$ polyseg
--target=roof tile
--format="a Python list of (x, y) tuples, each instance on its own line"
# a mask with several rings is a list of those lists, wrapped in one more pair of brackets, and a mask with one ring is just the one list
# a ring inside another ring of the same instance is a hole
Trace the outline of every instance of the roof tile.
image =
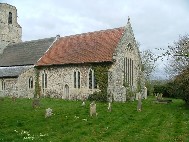
[(123, 27), (119, 28), (111, 29), (99, 31), (86, 33), (75, 35), (62, 37), (57, 40), (45, 54), (37, 63), (36, 65), (39, 66), (51, 65), (70, 64), (86, 63), (101, 62), (107, 62), (112, 61), (112, 55), (120, 40), (124, 31)]

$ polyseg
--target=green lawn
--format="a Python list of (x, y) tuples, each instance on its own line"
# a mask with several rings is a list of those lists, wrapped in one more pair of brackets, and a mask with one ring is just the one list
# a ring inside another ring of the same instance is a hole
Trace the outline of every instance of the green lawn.
[[(40, 108), (34, 109), (32, 107), (32, 99), (17, 99), (15, 103), (10, 98), (5, 98), (4, 101), (0, 100), (0, 142), (12, 142), (33, 141), (38, 142), (42, 141), (46, 142), (79, 141), (104, 141), (111, 142), (121, 141), (125, 142), (129, 141), (146, 142), (158, 142), (189, 141), (189, 110), (184, 105), (184, 101), (173, 99), (173, 103), (169, 104), (156, 104), (152, 102), (153, 98), (151, 98), (144, 100), (142, 106), (143, 108), (141, 112), (136, 112), (137, 102), (115, 103), (112, 104), (112, 112), (107, 112), (107, 103), (97, 103), (97, 107), (98, 117), (89, 117), (89, 102), (87, 102), (85, 107), (81, 106), (82, 101), (68, 101), (57, 99), (42, 99)], [(52, 108), (54, 115), (49, 118), (44, 118), (46, 108)]]

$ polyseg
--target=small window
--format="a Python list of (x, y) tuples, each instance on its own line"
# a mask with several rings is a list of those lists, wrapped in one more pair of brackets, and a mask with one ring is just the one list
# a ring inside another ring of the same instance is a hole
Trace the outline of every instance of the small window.
[(44, 72), (42, 75), (42, 86), (43, 90), (45, 88), (47, 88), (47, 74)]
[(8, 24), (12, 24), (12, 14), (13, 13), (9, 12), (8, 23)]
[(45, 88), (47, 88), (47, 74), (45, 72)]
[(33, 87), (33, 77), (30, 77), (29, 80), (29, 89), (32, 89)]
[(78, 70), (78, 88), (80, 88), (80, 72)]
[(2, 90), (5, 90), (5, 81), (3, 79), (1, 83), (2, 85)]
[(89, 73), (89, 89), (92, 89), (92, 70), (90, 70)]
[(76, 88), (76, 71), (74, 71), (74, 88)]

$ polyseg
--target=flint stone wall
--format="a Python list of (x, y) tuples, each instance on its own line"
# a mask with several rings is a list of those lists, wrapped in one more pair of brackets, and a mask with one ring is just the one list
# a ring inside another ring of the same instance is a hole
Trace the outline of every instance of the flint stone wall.
[[(16, 7), (10, 5), (5, 3), (0, 3), (0, 54), (2, 53), (4, 48), (9, 44), (21, 42), (22, 30), (21, 26), (17, 23), (17, 11)], [(9, 24), (8, 22), (9, 12), (13, 13), (12, 14), (12, 24)]]
[[(0, 79), (0, 96), (5, 97), (16, 96), (16, 91), (15, 93), (16, 87), (17, 78), (3, 78), (5, 79)], [(3, 86), (2, 82), (2, 80), (5, 84), (5, 88), (3, 90), (2, 87), (3, 89), (2, 84)]]
[[(127, 25), (125, 29), (126, 31), (123, 35), (114, 53), (114, 54), (113, 58), (114, 62), (112, 66), (109, 70), (108, 85), (108, 93), (110, 97), (109, 99), (111, 100), (118, 101), (126, 101), (126, 98), (127, 94), (126, 89), (123, 84), (124, 84), (124, 58), (128, 58), (133, 60), (133, 86), (131, 86), (133, 92), (134, 91), (135, 91), (137, 87), (138, 77), (139, 79), (140, 65), (141, 61), (140, 58), (139, 51), (130, 23), (127, 23)], [(130, 43), (131, 47), (129, 48), (128, 46)]]
[[(20, 75), (19, 75), (16, 85), (17, 87), (17, 91), (16, 89), (18, 97), (31, 98), (35, 97), (34, 96), (35, 88), (35, 71), (33, 67), (31, 67), (31, 68), (24, 72)], [(32, 77), (33, 79), (33, 88), (29, 88), (29, 78)]]
[[(48, 97), (46, 96), (50, 97), (66, 99), (74, 100), (75, 99), (82, 99), (88, 97), (89, 94), (91, 94), (96, 91), (100, 91), (97, 89), (89, 89), (89, 70), (92, 68), (89, 66), (61, 66), (57, 67), (53, 67), (40, 69), (39, 78), (39, 82), (41, 89), (42, 95)], [(80, 73), (80, 88), (74, 88), (74, 71), (79, 71)], [(42, 74), (45, 72), (47, 75), (47, 88), (42, 89)], [(66, 86), (69, 87), (69, 93), (66, 93)]]

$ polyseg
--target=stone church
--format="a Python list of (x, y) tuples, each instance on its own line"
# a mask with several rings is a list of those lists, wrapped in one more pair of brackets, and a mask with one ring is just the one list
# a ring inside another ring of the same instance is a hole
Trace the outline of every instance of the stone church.
[[(17, 8), (5, 3), (0, 3), (0, 96), (12, 96), (33, 98), (34, 96), (53, 97), (72, 100), (75, 99), (81, 99), (86, 98), (96, 92), (104, 91), (101, 86), (107, 86), (103, 88), (111, 100), (118, 101), (125, 101), (132, 94), (134, 95), (140, 92), (146, 98), (146, 92), (144, 84), (143, 72), (141, 70), (141, 61), (138, 47), (134, 35), (129, 18), (125, 27), (110, 29), (62, 37), (59, 36), (29, 41), (22, 42), (21, 38), (22, 36), (22, 27), (17, 22)], [(99, 68), (103, 68), (103, 70), (98, 70)], [(101, 80), (99, 76), (104, 77)]]

